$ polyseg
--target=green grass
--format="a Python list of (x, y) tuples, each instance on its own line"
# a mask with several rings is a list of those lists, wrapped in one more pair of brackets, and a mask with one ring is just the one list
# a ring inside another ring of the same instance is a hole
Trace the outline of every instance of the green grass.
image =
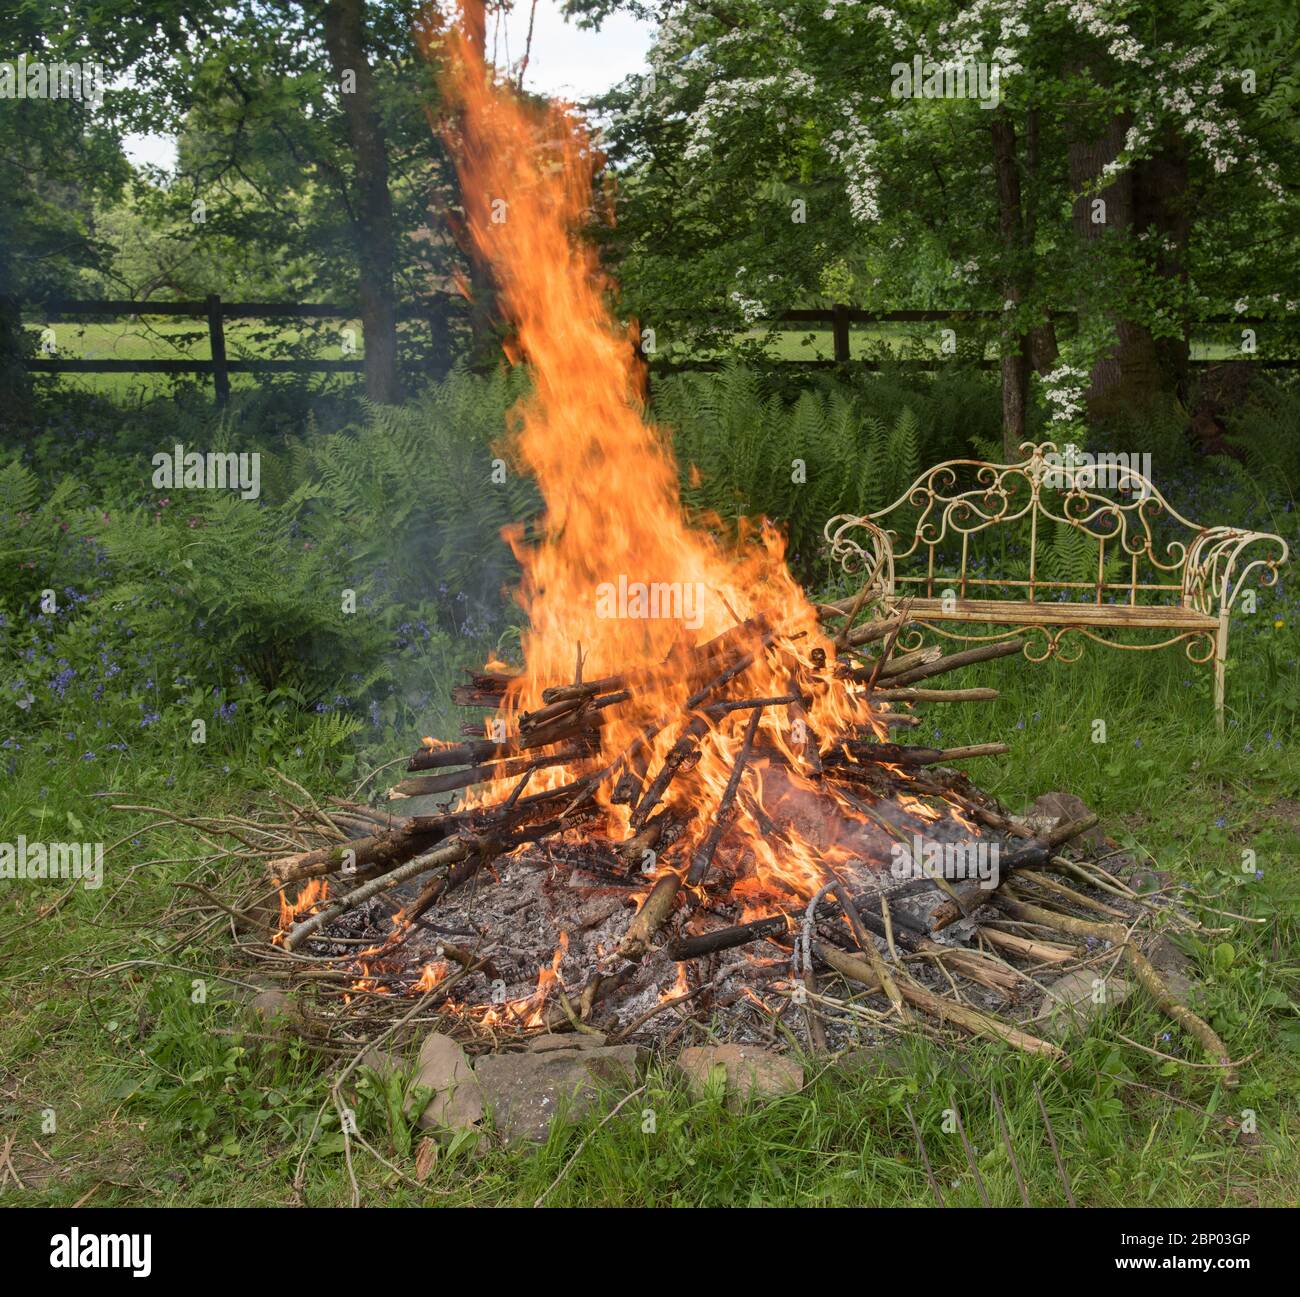
[[(971, 339), (980, 335), (967, 324), (887, 322), (877, 324), (852, 326), (848, 334), (851, 360), (877, 360), (891, 358), (943, 360), (943, 330), (954, 327), (962, 356), (968, 356)], [(735, 341), (767, 340), (762, 352), (768, 359), (786, 361), (834, 359), (833, 333), (829, 328), (777, 329), (768, 337), (766, 329), (753, 329), (736, 335)], [(1292, 350), (1283, 345), (1271, 345), (1267, 327), (1258, 328), (1258, 352), (1252, 356), (1242, 356), (1239, 335), (1220, 326), (1196, 337), (1191, 341), (1190, 358), (1195, 361), (1293, 358)], [(984, 360), (997, 360), (999, 351), (995, 332), (984, 329), (988, 341), (982, 352)], [(725, 352), (698, 349), (685, 353), (695, 360), (720, 358)], [(685, 358), (669, 348), (670, 359)]]
[[(287, 456), (260, 509), (310, 483), (325, 517), (273, 543), (256, 516), (189, 501), (176, 517), (130, 511), (142, 488), (130, 460), (171, 437), (178, 418), (130, 421), (101, 447), (51, 431), (35, 444), (49, 475), (14, 497), (0, 642), (12, 659), (0, 675), (0, 841), (99, 840), (107, 846), (103, 888), (0, 881), (0, 1133), (27, 1188), (0, 1184), (3, 1203), (291, 1203), (294, 1172), (338, 1061), (267, 1034), (247, 1010), (225, 940), (184, 944), (203, 900), (175, 883), (205, 873), (208, 847), (192, 832), (110, 806), (126, 802), (247, 816), (270, 801), (273, 765), (318, 795), (346, 795), (367, 771), (408, 751), (414, 733), (451, 733), (463, 717), (437, 711), (483, 620), (457, 611), (458, 588), (481, 571), (500, 520), (458, 483), (474, 481), (473, 456), (457, 467), (455, 452), (498, 426), (509, 392), (489, 398), (468, 382), (408, 411), (410, 426), (364, 429), (309, 470)], [(998, 687), (994, 703), (927, 707), (914, 741), (942, 746), (1004, 738), (1012, 753), (969, 763), (969, 775), (1015, 811), (1049, 789), (1082, 796), (1120, 847), (1194, 888), (1201, 933), (1185, 945), (1204, 990), (1198, 1006), (1240, 1064), (1241, 1088), (1226, 1093), (1189, 1043), (1138, 994), (1071, 1048), (1068, 1070), (984, 1044), (908, 1042), (890, 1076), (810, 1060), (803, 1092), (739, 1113), (686, 1093), (661, 1059), (642, 1094), (611, 1120), (558, 1129), (538, 1152), (445, 1153), (419, 1191), (361, 1152), (356, 1168), (365, 1202), (531, 1203), (569, 1166), (547, 1201), (559, 1204), (930, 1203), (907, 1113), (910, 1104), (950, 1203), (980, 1202), (958, 1138), (943, 1131), (943, 1110), (957, 1103), (992, 1200), (1019, 1201), (990, 1102), (995, 1089), (1004, 1097), (1016, 1154), (1036, 1203), (1065, 1201), (1032, 1088), (1041, 1087), (1077, 1200), (1083, 1204), (1293, 1204), (1300, 1196), (1296, 926), (1300, 910), (1299, 606), (1289, 567), (1253, 616), (1233, 619), (1226, 730), (1214, 728), (1210, 671), (1173, 650), (1127, 654), (1088, 643), (1078, 664), (988, 661), (942, 683)], [(394, 692), (372, 695), (326, 643), (316, 590), (355, 585), (376, 565), (390, 573), (370, 621), (350, 627), (346, 641), (390, 675)], [(409, 1174), (415, 1135), (389, 1096), (365, 1083), (356, 1099), (362, 1135)], [(338, 1132), (329, 1119), (306, 1161), (305, 1201), (341, 1205), (352, 1198)], [(1203, 521), (1249, 521), (1240, 496), (1205, 497), (1230, 477), (1216, 461), (1178, 485), (1178, 502)], [(111, 513), (118, 546), (101, 554), (84, 516)], [(1294, 510), (1273, 490), (1266, 525), (1294, 534)], [(31, 611), (46, 584), (60, 590), (61, 612), (43, 623)], [(249, 663), (295, 664), (304, 674), (266, 684)], [(400, 605), (428, 574), (430, 607)], [(206, 745), (189, 742), (190, 717), (209, 716)], [(753, 481), (737, 469), (736, 499), (753, 507)], [(83, 670), (69, 685), (52, 688), (64, 658)], [(791, 517), (789, 494), (762, 505), (772, 517)], [(442, 547), (393, 547), (386, 532)], [(409, 624), (426, 618), (437, 633), (412, 637)], [(133, 571), (142, 589), (117, 588)]]
[[(163, 317), (150, 319), (101, 322), (60, 321), (53, 324), (56, 359), (118, 360), (211, 359), (206, 321)], [(352, 330), (353, 359), (363, 359), (363, 332), (359, 320), (326, 321), (320, 330), (252, 320), (229, 320), (224, 328), (228, 360), (259, 359), (286, 355), (285, 348), (293, 348), (292, 354), (303, 359), (333, 360), (343, 358), (343, 330)], [(76, 390), (99, 393), (121, 403), (133, 401), (180, 384), (211, 384), (208, 376), (136, 374), (128, 373), (70, 373), (40, 380)], [(266, 381), (262, 375), (234, 373), (229, 376), (232, 389), (254, 389)], [(313, 381), (324, 386), (355, 383), (356, 375), (317, 375)], [(40, 322), (28, 320), (29, 327), (40, 327)]]
[[(1241, 1089), (1224, 1093), (1207, 1070), (1167, 1062), (1114, 1040), (1110, 1025), (1167, 1053), (1198, 1055), (1140, 998), (1073, 1047), (1068, 1071), (982, 1044), (953, 1052), (919, 1040), (907, 1048), (896, 1076), (810, 1063), (802, 1093), (735, 1114), (713, 1097), (692, 1100), (663, 1068), (652, 1073), (645, 1092), (607, 1124), (560, 1128), (537, 1154), (458, 1151), (442, 1158), (420, 1193), (361, 1153), (358, 1173), (366, 1202), (530, 1203), (552, 1182), (585, 1133), (592, 1135), (548, 1201), (561, 1205), (927, 1204), (931, 1201), (905, 1112), (910, 1103), (950, 1203), (979, 1205), (958, 1137), (942, 1133), (943, 1111), (957, 1102), (992, 1201), (1013, 1204), (1019, 1197), (995, 1124), (991, 1089), (1003, 1094), (1017, 1157), (1037, 1204), (1065, 1201), (1031, 1088), (1041, 1085), (1077, 1201), (1087, 1204), (1284, 1204), (1298, 1200), (1295, 979), (1300, 770), (1294, 744), (1270, 737), (1279, 711), (1251, 681), (1264, 655), (1263, 640), (1242, 635), (1230, 695), (1235, 725), (1215, 731), (1203, 679), (1176, 654), (1089, 654), (1075, 667), (996, 662), (968, 670), (959, 684), (995, 684), (1003, 694), (994, 704), (931, 708), (917, 740), (950, 743), (1005, 736), (1013, 756), (972, 763), (971, 775), (1014, 808), (1054, 787), (1083, 795), (1119, 842), (1199, 889), (1213, 933), (1191, 949), (1206, 987), (1205, 1011), (1243, 1067)], [(287, 1204), (302, 1143), (327, 1089), (328, 1065), (296, 1045), (262, 1043), (239, 997), (213, 978), (223, 964), (221, 945), (175, 949), (176, 913), (196, 900), (172, 885), (204, 848), (189, 834), (107, 809), (117, 799), (245, 812), (267, 795), (264, 768), (232, 744), (219, 753), (195, 749), (176, 741), (123, 754), (116, 765), (76, 761), (72, 744), (18, 761), (0, 820), (0, 839), (51, 837), (75, 816), (84, 836), (111, 844), (101, 891), (73, 890), (49, 913), (58, 884), (9, 884), (0, 936), (0, 1109), (28, 1190), (5, 1189), (3, 1202), (69, 1204), (93, 1192), (93, 1203)], [(345, 1204), (351, 1191), (330, 1124), (307, 1165), (306, 1202)], [(410, 1171), (410, 1130), (395, 1130), (381, 1095), (363, 1088), (357, 1108), (364, 1136)], [(338, 752), (325, 747), (286, 761), (287, 772), (318, 793), (344, 790)], [(1256, 849), (1261, 878), (1241, 872), (1241, 847)], [(213, 987), (204, 1005), (191, 1002), (194, 977)], [(1108, 743), (1091, 743), (1092, 721), (1107, 720)], [(1215, 915), (1215, 909), (1265, 920), (1257, 925)], [(1256, 1133), (1241, 1133), (1245, 1110), (1255, 1112)]]

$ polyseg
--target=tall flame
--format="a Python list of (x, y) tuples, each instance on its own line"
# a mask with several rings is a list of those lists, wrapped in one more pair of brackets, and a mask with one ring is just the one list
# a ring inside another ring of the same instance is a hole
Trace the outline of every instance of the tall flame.
[[(600, 156), (580, 118), (567, 105), (530, 106), (486, 69), (472, 13), (465, 29), (424, 36), (428, 47), (437, 42), (470, 238), (497, 280), (500, 306), (514, 328), (513, 350), (528, 360), (532, 389), (515, 412), (513, 447), (519, 466), (535, 476), (546, 506), (536, 534), (527, 544), (520, 530), (507, 533), (524, 573), (518, 597), (527, 614), (522, 673), (510, 686), (502, 713), (507, 720), (542, 704), (542, 689), (571, 681), (580, 647), (585, 679), (633, 673), (637, 682), (629, 704), (608, 710), (601, 746), (607, 757), (625, 750), (650, 722), (678, 714), (683, 700), (680, 652), (755, 619), (782, 632), (782, 652), (762, 653), (743, 678), (744, 695), (787, 695), (794, 668), (811, 666), (815, 649), (831, 653), (814, 611), (787, 569), (782, 535), (766, 524), (746, 527), (738, 538), (719, 525), (692, 525), (683, 508), (670, 437), (645, 418), (643, 374), (634, 336), (611, 316), (613, 289), (582, 232), (599, 216), (592, 187)], [(743, 712), (712, 722), (700, 745), (700, 762), (674, 782), (668, 801), (715, 807), (732, 769), (747, 714)], [(813, 696), (806, 720), (817, 730), (840, 733), (873, 721), (869, 709), (850, 689), (815, 673), (800, 675)], [(760, 739), (803, 769), (804, 739), (785, 707), (773, 707), (761, 716)], [(795, 840), (782, 846), (804, 862), (786, 859), (776, 890), (811, 893), (822, 874), (817, 847)], [(681, 729), (669, 723), (646, 752), (647, 768), (656, 769)], [(571, 780), (575, 770), (557, 767), (539, 773), (532, 789)], [(629, 606), (638, 584), (660, 590), (659, 605)], [(602, 791), (613, 832), (626, 827), (627, 808), (608, 805), (608, 789)], [(766, 873), (777, 852), (755, 852), (755, 868)], [(494, 803), (509, 793), (498, 786), (475, 796)]]

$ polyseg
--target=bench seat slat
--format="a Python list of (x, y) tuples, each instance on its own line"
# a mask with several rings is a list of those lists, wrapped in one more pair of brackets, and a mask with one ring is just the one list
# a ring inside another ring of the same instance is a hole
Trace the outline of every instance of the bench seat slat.
[[(947, 612), (941, 599), (915, 598), (911, 600), (911, 612), (914, 619), (1011, 624), (1069, 625), (1149, 627), (1155, 629), (1210, 629), (1218, 626), (1218, 617), (1182, 607), (1047, 601), (1043, 602), (959, 599)], [(894, 601), (903, 602), (907, 596), (898, 591)]]

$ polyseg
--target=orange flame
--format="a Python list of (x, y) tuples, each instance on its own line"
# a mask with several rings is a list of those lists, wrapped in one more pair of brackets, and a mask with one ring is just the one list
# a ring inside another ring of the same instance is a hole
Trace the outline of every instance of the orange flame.
[[(604, 713), (601, 748), (608, 758), (627, 750), (656, 722), (662, 726), (645, 747), (646, 769), (658, 769), (681, 729), (672, 722), (683, 702), (682, 653), (743, 623), (741, 649), (754, 649), (757, 658), (741, 679), (746, 696), (787, 696), (796, 677), (810, 699), (801, 712), (781, 705), (763, 710), (758, 741), (800, 771), (815, 754), (806, 732), (826, 734), (879, 726), (862, 698), (812, 665), (835, 657), (812, 607), (787, 569), (783, 537), (766, 522), (742, 524), (733, 536), (716, 518), (694, 526), (683, 508), (670, 435), (645, 418), (643, 370), (634, 344), (641, 331), (618, 324), (608, 306), (614, 291), (582, 233), (596, 215), (593, 180), (603, 161), (581, 119), (569, 105), (530, 106), (483, 65), (480, 14), (467, 5), (463, 30), (419, 32), (426, 52), (442, 62), (444, 95), (453, 118), (447, 138), (458, 161), (469, 241), (494, 273), (513, 344), (531, 368), (531, 391), (514, 412), (510, 459), (537, 479), (546, 507), (533, 539), (526, 543), (519, 527), (505, 531), (524, 572), (518, 599), (527, 613), (521, 672), (510, 682), (499, 715), (511, 729), (520, 712), (541, 707), (543, 688), (570, 680), (580, 645), (585, 680), (619, 675), (636, 679), (631, 700)], [(749, 816), (736, 816), (728, 834), (743, 837), (755, 863), (747, 872), (751, 894), (783, 901), (812, 895), (839, 849), (805, 841), (796, 834), (773, 845)], [(664, 804), (716, 807), (732, 771), (748, 712), (713, 719), (700, 741), (700, 761), (673, 780)], [(587, 767), (575, 763), (536, 771), (529, 792), (572, 782)], [(610, 804), (608, 780), (599, 791), (614, 838), (626, 835), (629, 809)], [(492, 804), (509, 795), (509, 787), (491, 787), (468, 796), (470, 804)], [(758, 626), (780, 631), (781, 641), (769, 649)], [(706, 832), (707, 816), (700, 816), (691, 832)], [(845, 819), (860, 820), (844, 803)]]

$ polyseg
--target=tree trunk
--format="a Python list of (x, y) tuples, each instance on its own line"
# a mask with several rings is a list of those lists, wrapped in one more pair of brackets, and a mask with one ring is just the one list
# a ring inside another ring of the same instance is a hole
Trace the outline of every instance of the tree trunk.
[(327, 0), (323, 35), (344, 112), (355, 171), (352, 223), (358, 257), (360, 310), (364, 334), (364, 364), (367, 395), (376, 402), (393, 405), (402, 399), (398, 369), (394, 272), (394, 225), (389, 187), (386, 142), (376, 105), (373, 77), (365, 53), (364, 0)]
[[(1161, 142), (1161, 147), (1151, 158), (1142, 160), (1135, 166), (1135, 223), (1139, 232), (1148, 230), (1161, 238), (1155, 263), (1156, 273), (1186, 285), (1188, 276), (1185, 256), (1191, 225), (1188, 207), (1188, 160), (1182, 140), (1172, 136)], [(1181, 401), (1189, 395), (1190, 359), (1190, 323), (1184, 309), (1179, 336), (1155, 338), (1154, 344), (1165, 387), (1174, 391)]]
[[(1003, 299), (1010, 307), (1004, 307), (1004, 319), (1024, 301), (1027, 267), (1024, 222), (1014, 123), (1008, 110), (1000, 105), (993, 114), (992, 136), (998, 199), (999, 232), (1003, 261)], [(1009, 325), (1004, 325), (1001, 338), (1001, 364), (1004, 459), (1010, 463), (1020, 459), (1020, 444), (1025, 440), (1029, 366), (1029, 339), (1027, 335), (1013, 333)]]
[[(1024, 161), (1023, 170), (1028, 197), (1022, 195), (1024, 246), (1028, 255), (1028, 275), (1034, 275), (1037, 222), (1037, 197), (1041, 155), (1040, 142), (1040, 108), (1031, 107), (1026, 111)], [(1029, 339), (1029, 357), (1032, 368), (1042, 376), (1055, 367), (1059, 354), (1054, 322), (1049, 317), (1044, 323), (1031, 327)]]
[[(1126, 114), (1113, 116), (1099, 136), (1074, 138), (1067, 149), (1071, 190), (1077, 195), (1073, 207), (1073, 225), (1077, 237), (1084, 246), (1096, 243), (1108, 231), (1115, 237), (1126, 238), (1135, 235), (1135, 181), (1132, 171), (1126, 169), (1097, 191), (1090, 188), (1121, 151), (1132, 118)], [(1143, 324), (1112, 314), (1111, 321), (1118, 342), (1095, 361), (1086, 395), (1089, 413), (1094, 418), (1103, 418), (1149, 403), (1163, 386), (1156, 344), (1149, 329)], [(1087, 299), (1080, 302), (1080, 326), (1085, 329), (1089, 310)]]

